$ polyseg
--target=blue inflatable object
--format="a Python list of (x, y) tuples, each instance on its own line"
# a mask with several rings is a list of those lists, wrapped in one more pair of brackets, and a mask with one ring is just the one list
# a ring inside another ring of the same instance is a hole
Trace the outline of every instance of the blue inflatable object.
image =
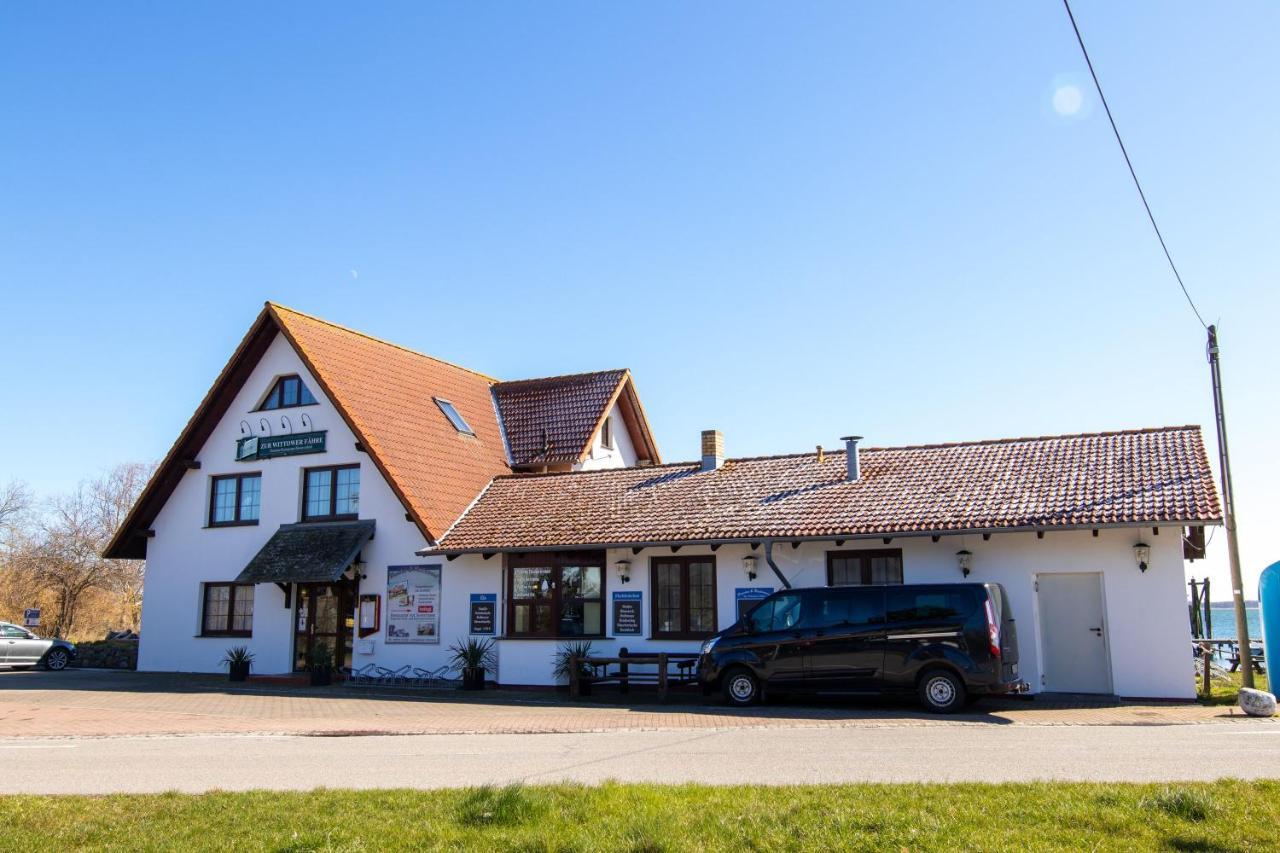
[(1262, 627), (1265, 659), (1270, 663), (1280, 660), (1280, 562), (1275, 562), (1261, 572), (1259, 584), (1259, 597), (1261, 608)]

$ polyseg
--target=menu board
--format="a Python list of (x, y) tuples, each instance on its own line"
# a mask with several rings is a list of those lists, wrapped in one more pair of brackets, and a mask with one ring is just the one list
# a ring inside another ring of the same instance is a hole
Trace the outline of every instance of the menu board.
[(386, 640), (387, 644), (440, 643), (441, 565), (424, 565), (390, 566), (387, 570), (387, 591)]
[(613, 601), (613, 635), (637, 635), (642, 633), (642, 593), (638, 591), (616, 591), (612, 593)]
[(473, 635), (492, 635), (496, 633), (496, 615), (497, 595), (490, 593), (471, 593), (470, 598), (470, 622), (469, 633)]

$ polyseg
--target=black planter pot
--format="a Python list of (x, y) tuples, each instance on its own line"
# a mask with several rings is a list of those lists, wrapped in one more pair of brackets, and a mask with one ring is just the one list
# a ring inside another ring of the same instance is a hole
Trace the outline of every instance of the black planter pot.
[(310, 671), (310, 682), (311, 686), (329, 686), (332, 681), (332, 671), (327, 668), (317, 668)]
[(578, 687), (579, 696), (588, 696), (592, 695), (592, 682), (590, 678), (586, 676), (579, 676)]
[(229, 680), (233, 682), (245, 682), (250, 671), (251, 662), (245, 661), (243, 662), (232, 662), (228, 664)]
[(462, 689), (467, 690), (483, 690), (485, 683), (486, 670), (483, 668), (469, 668), (463, 668), (462, 675)]

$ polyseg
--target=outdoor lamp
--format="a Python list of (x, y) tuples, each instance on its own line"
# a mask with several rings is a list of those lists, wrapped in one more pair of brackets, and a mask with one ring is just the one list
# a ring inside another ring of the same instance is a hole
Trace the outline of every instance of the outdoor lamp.
[(615, 566), (620, 582), (624, 584), (630, 582), (630, 571), (631, 561), (624, 558), (616, 561)]
[(743, 557), (743, 568), (749, 580), (754, 581), (757, 577), (756, 569), (757, 563), (757, 557), (749, 554)]
[(973, 554), (965, 548), (956, 552), (957, 563), (962, 572), (965, 577), (969, 576), (971, 569)]
[(1144, 572), (1148, 569), (1150, 556), (1150, 546), (1143, 542), (1139, 542), (1133, 546), (1134, 557), (1141, 572)]

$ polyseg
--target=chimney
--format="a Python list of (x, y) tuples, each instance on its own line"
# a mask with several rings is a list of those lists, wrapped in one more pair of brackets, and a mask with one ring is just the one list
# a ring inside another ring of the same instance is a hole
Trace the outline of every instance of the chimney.
[(860, 465), (857, 444), (864, 437), (851, 435), (843, 437), (841, 440), (845, 442), (847, 455), (846, 472), (846, 481), (851, 482), (857, 482), (860, 478)]
[(723, 434), (718, 430), (704, 430), (701, 434), (701, 470), (705, 471), (719, 469), (724, 462)]

